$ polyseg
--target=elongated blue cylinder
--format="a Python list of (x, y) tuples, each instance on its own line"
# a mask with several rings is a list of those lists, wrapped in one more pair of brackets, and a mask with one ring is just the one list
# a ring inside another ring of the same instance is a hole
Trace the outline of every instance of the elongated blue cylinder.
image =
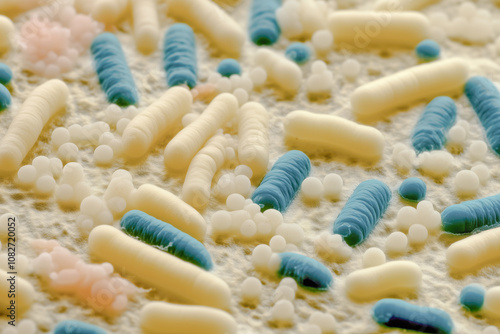
[(384, 326), (411, 330), (424, 333), (451, 334), (453, 330), (453, 322), (450, 316), (443, 310), (435, 308), (418, 306), (398, 299), (382, 299), (375, 304), (372, 314), (375, 321)]
[(329, 269), (319, 262), (318, 261), (301, 254), (289, 252), (280, 253), (281, 263), (278, 272), (278, 277), (291, 277), (301, 286), (307, 289), (318, 291), (328, 290), (333, 282), (333, 277)]
[(500, 93), (493, 83), (487, 78), (479, 76), (475, 76), (468, 80), (465, 86), (465, 93), (478, 116), (480, 121), (485, 129), (487, 139), (492, 150), (498, 155), (500, 155)]
[(87, 323), (75, 320), (66, 320), (58, 323), (54, 330), (54, 334), (107, 334), (107, 331), (97, 326)]
[(139, 210), (131, 210), (124, 215), (121, 220), (121, 227), (126, 233), (139, 239), (144, 242), (154, 246), (164, 251), (207, 270), (212, 269), (213, 265), (210, 255), (202, 243), (171, 225), (155, 218)]
[(5, 64), (0, 62), (0, 84), (5, 85), (9, 84), (11, 82), (13, 75), (12, 71), (9, 66)]
[(95, 38), (92, 43), (91, 48), (95, 63), (95, 68), (102, 88), (106, 94), (109, 102), (122, 106), (136, 105), (139, 99), (137, 89), (120, 43), (116, 36), (110, 33), (102, 33)]
[(411, 138), (412, 144), (417, 153), (441, 149), (444, 145), (446, 141), (446, 136), (448, 131), (455, 122), (457, 112), (456, 106), (453, 100), (446, 96), (440, 96), (432, 100), (426, 107), (415, 127)]
[(444, 231), (457, 234), (470, 233), (477, 229), (481, 229), (482, 230), (497, 227), (500, 222), (500, 194), (484, 198), (467, 201), (447, 207), (441, 214), (442, 226)]
[(167, 31), (165, 35), (163, 53), (163, 58), (164, 68), (166, 72), (167, 83), (170, 87), (185, 84), (192, 88), (196, 86), (197, 80), (197, 61), (195, 37), (192, 29), (189, 25), (182, 23), (178, 23), (171, 26)]
[(356, 188), (344, 207), (334, 222), (333, 232), (342, 236), (345, 242), (352, 247), (362, 243), (369, 235), (387, 209), (392, 196), (391, 191), (387, 185), (380, 181), (373, 179), (363, 182)]
[(259, 186), (254, 192), (252, 196), (253, 202), (259, 204), (263, 211), (272, 208), (282, 212), (286, 210), (296, 195), (302, 182), (309, 174), (311, 167), (309, 158), (302, 151), (293, 150), (288, 152), (278, 159), (271, 169), (266, 175)]
[(281, 5), (281, 0), (252, 0), (251, 11), (249, 23), (249, 27), (248, 27), (251, 40), (257, 45), (272, 45), (277, 41), (281, 33), (279, 25), (277, 21), (275, 12)]
[(11, 96), (9, 90), (4, 86), (0, 84), (0, 111), (2, 111), (8, 108), (8, 107), (11, 103)]
[(476, 312), (478, 311), (483, 307), (486, 290), (483, 286), (479, 284), (474, 283), (468, 285), (463, 288), (460, 294), (460, 302), (462, 306), (466, 309), (471, 312)]

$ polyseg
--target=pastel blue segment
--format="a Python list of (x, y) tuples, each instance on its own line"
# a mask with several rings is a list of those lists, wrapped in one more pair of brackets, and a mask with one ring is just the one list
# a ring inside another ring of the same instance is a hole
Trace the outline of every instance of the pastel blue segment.
[(180, 258), (186, 261), (208, 270), (212, 269), (213, 265), (210, 255), (202, 243), (171, 225), (155, 218), (139, 210), (131, 210), (122, 217), (120, 225), (124, 231), (130, 235), (135, 237), (146, 243), (156, 247), (164, 251)]
[(278, 277), (291, 277), (301, 286), (307, 289), (318, 291), (328, 290), (333, 282), (333, 276), (329, 269), (316, 260), (301, 254), (290, 252), (283, 253), (280, 253), (281, 263), (278, 272)]
[(293, 61), (298, 64), (302, 64), (306, 63), (309, 59), (311, 55), (311, 51), (308, 45), (300, 42), (294, 42), (288, 46), (285, 52), (285, 56), (286, 56)]
[(454, 326), (451, 318), (448, 313), (440, 309), (430, 307), (426, 307), (414, 305), (399, 299), (391, 299), (389, 298), (380, 300), (375, 304), (372, 313), (374, 320), (378, 323), (385, 326), (390, 327), (411, 330), (424, 333), (451, 334)]
[(423, 41), (418, 44), (415, 51), (418, 57), (419, 58), (425, 61), (428, 61), (433, 60), (438, 58), (440, 54), (440, 48), (439, 44), (434, 41), (430, 39), (428, 39)]
[(279, 158), (257, 188), (252, 195), (253, 202), (259, 204), (262, 210), (273, 209), (283, 212), (288, 208), (300, 188), (302, 182), (309, 174), (311, 167), (310, 159), (302, 152), (297, 150), (293, 150), (288, 152)]
[(426, 107), (415, 126), (411, 139), (413, 146), (417, 153), (441, 149), (444, 145), (446, 141), (446, 136), (448, 131), (455, 122), (457, 111), (456, 105), (452, 99), (446, 96), (440, 96), (432, 100)]
[(473, 312), (477, 312), (483, 307), (486, 290), (482, 285), (473, 283), (463, 288), (460, 294), (460, 302), (463, 307), (469, 311)]
[(444, 231), (457, 234), (470, 233), (477, 229), (483, 230), (496, 227), (500, 221), (500, 194), (484, 198), (467, 201), (447, 207), (441, 214), (442, 226)]
[(167, 31), (165, 35), (163, 53), (163, 61), (167, 79), (167, 83), (170, 87), (185, 84), (191, 88), (195, 87), (197, 82), (197, 65), (196, 46), (194, 33), (192, 29), (189, 25), (182, 23), (178, 23), (171, 26)]
[(0, 111), (2, 111), (8, 108), (8, 107), (11, 103), (11, 96), (9, 91), (5, 86), (1, 85), (0, 86)]
[(485, 130), (487, 139), (492, 150), (498, 155), (500, 155), (500, 93), (493, 83), (487, 78), (479, 76), (475, 76), (468, 80), (465, 86), (465, 93), (478, 116)]
[(9, 84), (12, 79), (13, 75), (12, 71), (10, 68), (10, 67), (3, 63), (0, 63), (0, 84), (5, 85)]
[(241, 73), (241, 67), (239, 63), (235, 59), (227, 58), (229, 59), (225, 59), (220, 62), (217, 68), (217, 72), (221, 74), (222, 76), (229, 77), (234, 74), (240, 75)]
[(413, 201), (418, 202), (425, 198), (426, 194), (426, 185), (424, 181), (417, 177), (413, 177), (404, 180), (400, 186), (398, 190), (401, 197), (409, 201)]
[(75, 320), (66, 320), (58, 323), (54, 330), (54, 334), (107, 334), (107, 331), (97, 326), (87, 323)]
[(281, 0), (252, 0), (251, 11), (249, 23), (249, 27), (248, 27), (251, 40), (257, 45), (272, 45), (277, 41), (281, 33), (281, 31), (275, 15), (276, 10), (281, 6)]
[(372, 179), (363, 182), (356, 188), (334, 222), (333, 228), (333, 232), (342, 236), (345, 242), (352, 247), (356, 246), (364, 241), (369, 235), (387, 209), (392, 196), (391, 191), (387, 185), (379, 180)]
[(139, 99), (137, 89), (122, 48), (120, 42), (114, 34), (110, 33), (102, 33), (95, 38), (92, 43), (91, 48), (95, 63), (95, 68), (102, 88), (106, 94), (109, 102), (122, 106), (136, 105)]

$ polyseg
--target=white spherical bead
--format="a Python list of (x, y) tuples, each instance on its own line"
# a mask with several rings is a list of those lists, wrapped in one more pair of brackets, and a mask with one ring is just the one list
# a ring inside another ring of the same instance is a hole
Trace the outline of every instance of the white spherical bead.
[(254, 277), (247, 277), (243, 282), (241, 286), (241, 298), (246, 302), (257, 302), (260, 300), (262, 292), (262, 284), (259, 279), (258, 279)]
[(400, 232), (394, 232), (389, 235), (385, 241), (385, 248), (386, 252), (391, 253), (404, 253), (407, 249), (408, 243), (408, 239), (406, 235), (404, 233)]
[(239, 195), (240, 194), (245, 197), (249, 196), (251, 191), (251, 182), (249, 178), (245, 175), (236, 175), (234, 180), (236, 191)]
[(478, 177), (481, 184), (481, 185), (485, 186), (487, 184), (490, 177), (490, 171), (488, 167), (486, 165), (482, 164), (479, 164), (471, 168), (471, 171), (475, 173)]
[(486, 156), (488, 148), (486, 143), (483, 141), (477, 140), (475, 140), (471, 142), (468, 153), (469, 157), (473, 162), (478, 161), (483, 161)]
[(282, 224), (276, 228), (276, 234), (280, 235), (284, 237), (287, 243), (291, 243), (296, 245), (300, 245), (302, 242), (304, 238), (304, 232), (301, 226), (296, 224)]
[(275, 290), (273, 298), (274, 303), (278, 302), (280, 300), (287, 300), (292, 302), (295, 298), (295, 292), (292, 287), (284, 286), (280, 286)]
[(251, 217), (256, 217), (254, 216), (260, 213), (260, 207), (258, 204), (254, 203), (246, 204), (246, 200), (244, 210), (248, 212), (249, 213)]
[(62, 175), (63, 169), (63, 165), (62, 161), (58, 158), (50, 158), (50, 171), (54, 178), (58, 178)]
[(483, 330), (482, 334), (500, 334), (500, 332), (497, 327), (493, 326), (489, 326), (487, 327)]
[(94, 161), (96, 165), (107, 165), (111, 163), (113, 159), (114, 155), (113, 151), (111, 147), (107, 145), (100, 145), (95, 149), (94, 154)]
[(315, 32), (312, 36), (311, 42), (312, 42), (314, 48), (318, 51), (323, 52), (328, 50), (332, 48), (333, 42), (333, 36), (332, 34), (329, 30), (325, 29), (323, 30), (319, 30)]
[(259, 244), (261, 245), (256, 246), (252, 252), (251, 261), (255, 269), (260, 270), (262, 270), (266, 268), (272, 255), (272, 251), (270, 247), (269, 246), (264, 244)]
[(279, 286), (286, 286), (292, 288), (293, 291), (296, 292), (298, 288), (298, 286), (296, 282), (293, 278), (289, 277), (285, 277), (280, 281)]
[(386, 255), (380, 248), (374, 247), (368, 249), (364, 252), (362, 260), (363, 266), (365, 268), (372, 267), (384, 264), (386, 261)]
[(20, 168), (17, 173), (18, 179), (19, 184), (24, 187), (32, 187), (36, 181), (37, 179), (37, 172), (36, 168), (32, 165), (25, 165)]
[(36, 193), (43, 196), (47, 196), (52, 194), (55, 191), (56, 183), (55, 179), (50, 175), (43, 175), (36, 180), (35, 189)]
[(342, 75), (346, 78), (351, 80), (357, 78), (359, 74), (361, 69), (361, 65), (360, 64), (357, 60), (353, 59), (348, 59), (342, 63), (341, 68), (340, 70)]
[(30, 319), (22, 319), (17, 325), (17, 333), (20, 334), (36, 334), (37, 330), (37, 327), (34, 321)]
[(36, 169), (39, 176), (51, 173), (50, 170), (50, 160), (48, 157), (44, 156), (38, 156), (33, 159), (32, 164)]
[(313, 74), (322, 74), (327, 71), (327, 66), (325, 62), (320, 60), (317, 60), (313, 62), (311, 66), (311, 70)]
[(324, 191), (324, 187), (322, 183), (318, 178), (314, 177), (308, 177), (302, 182), (301, 187), (301, 193), (304, 198), (304, 199), (312, 201), (317, 201), (321, 199), (323, 195)]
[(220, 92), (229, 92), (232, 90), (232, 86), (231, 81), (230, 79), (226, 77), (222, 77), (216, 84), (216, 89)]
[(250, 219), (246, 220), (241, 224), (240, 230), (240, 233), (243, 237), (248, 238), (254, 237), (256, 235), (257, 231), (257, 227), (254, 221)]
[(279, 300), (273, 307), (271, 311), (271, 317), (272, 321), (279, 323), (286, 324), (292, 324), (294, 321), (294, 307), (292, 303), (288, 300)]
[(410, 227), (411, 226), (418, 223), (420, 221), (418, 213), (416, 209), (410, 206), (405, 206), (399, 210), (396, 217), (396, 221), (397, 227), (400, 231), (405, 232), (407, 232)]
[(421, 244), (425, 242), (428, 236), (428, 232), (426, 227), (424, 225), (418, 224), (414, 224), (409, 228), (408, 235), (408, 239), (411, 244)]
[(341, 195), (343, 185), (343, 181), (339, 174), (331, 173), (325, 176), (323, 180), (324, 193), (325, 197), (332, 199), (339, 199)]
[(264, 217), (266, 217), (271, 225), (275, 228), (283, 224), (283, 215), (277, 210), (273, 209), (269, 209), (263, 212)]
[(70, 133), (68, 129), (64, 127), (59, 127), (55, 129), (54, 130), (51, 135), (51, 142), (53, 146), (57, 148), (63, 144), (69, 142), (71, 138), (71, 137)]
[(249, 98), (249, 94), (248, 93), (245, 89), (241, 88), (236, 88), (233, 92), (232, 94), (235, 96), (238, 101), (240, 107), (247, 102)]
[(237, 193), (233, 193), (227, 197), (226, 202), (227, 209), (231, 211), (241, 210), (244, 209), (245, 203), (245, 199), (241, 194)]
[(267, 78), (267, 72), (261, 67), (254, 67), (250, 72), (250, 79), (252, 80), (253, 84), (253, 85), (258, 87), (263, 85), (266, 82)]
[(251, 179), (253, 175), (253, 172), (251, 168), (245, 165), (238, 165), (234, 170), (234, 172), (236, 176), (240, 175), (244, 175)]
[(460, 147), (464, 145), (467, 136), (467, 132), (466, 131), (462, 126), (456, 125), (449, 130), (448, 135), (448, 144), (453, 145), (460, 146)]
[(276, 235), (272, 237), (269, 243), (269, 247), (270, 246), (272, 251), (277, 253), (284, 252), (285, 250), (286, 245), (286, 241), (284, 237), (279, 235)]
[(458, 172), (454, 180), (454, 184), (456, 192), (460, 196), (474, 196), (478, 192), (480, 183), (478, 175), (472, 171), (468, 170), (463, 170)]
[(463, 17), (467, 19), (471, 19), (472, 18), (476, 15), (476, 11), (477, 9), (474, 3), (470, 2), (463, 2), (459, 7), (459, 16)]
[(321, 328), (323, 334), (324, 333), (335, 333), (337, 324), (335, 319), (332, 314), (324, 313), (319, 311), (315, 311), (310, 317), (309, 319), (309, 323), (317, 326)]
[(126, 118), (122, 118), (117, 122), (116, 126), (116, 130), (119, 135), (122, 135), (125, 129), (129, 123), (130, 121), (130, 119)]
[(57, 152), (58, 157), (65, 163), (78, 161), (79, 156), (79, 152), (78, 148), (74, 143), (70, 142), (66, 143), (65, 143), (60, 146)]
[(93, 195), (85, 198), (83, 200), (80, 205), (80, 210), (82, 214), (86, 215), (91, 217), (96, 216), (103, 210), (105, 209), (105, 203), (98, 197)]
[(218, 233), (223, 233), (228, 231), (231, 227), (232, 219), (230, 213), (224, 210), (219, 210), (221, 211), (217, 211), (212, 215), (211, 222), (212, 231)]

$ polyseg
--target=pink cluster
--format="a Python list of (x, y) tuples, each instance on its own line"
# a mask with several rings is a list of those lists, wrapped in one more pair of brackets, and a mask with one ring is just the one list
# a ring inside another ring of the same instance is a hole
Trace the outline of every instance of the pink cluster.
[(49, 286), (53, 291), (75, 295), (85, 302), (97, 311), (112, 315), (123, 312), (126, 308), (128, 303), (128, 299), (138, 293), (141, 290), (125, 279), (113, 274), (114, 269), (110, 263), (94, 264), (87, 264), (77, 256), (64, 247), (61, 247), (57, 241), (53, 240), (36, 239), (31, 242), (32, 246), (40, 255), (33, 260), (33, 272), (49, 283)]
[(70, 71), (74, 66), (79, 55), (85, 52), (89, 47), (94, 37), (102, 31), (102, 24), (95, 21), (88, 15), (76, 14), (74, 8), (68, 6), (64, 6), (52, 14), (40, 15), (34, 15), (22, 26), (20, 38), (22, 47), (22, 55), (25, 68), (30, 71), (38, 75), (46, 77), (57, 77), (62, 73)]

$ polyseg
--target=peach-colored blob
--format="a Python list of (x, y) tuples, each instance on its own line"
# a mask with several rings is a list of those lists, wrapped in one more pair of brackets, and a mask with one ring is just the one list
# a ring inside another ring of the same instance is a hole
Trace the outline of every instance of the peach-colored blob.
[(20, 39), (22, 48), (22, 55), (25, 68), (38, 75), (48, 77), (57, 77), (64, 73), (71, 71), (76, 63), (76, 58), (88, 50), (93, 38), (103, 30), (103, 25), (95, 21), (89, 15), (77, 14), (73, 8), (68, 6), (62, 6), (51, 21), (46, 17), (32, 15), (28, 21), (24, 23), (21, 29)]
[(210, 102), (217, 94), (218, 93), (216, 88), (215, 85), (208, 83), (204, 84), (202, 84), (195, 87), (197, 88), (192, 89), (191, 92), (195, 101)]
[(140, 290), (127, 280), (120, 277), (113, 273), (113, 267), (110, 263), (92, 264), (86, 263), (75, 254), (65, 248), (60, 246), (56, 240), (50, 240), (37, 239), (31, 241), (31, 245), (40, 255), (33, 260), (34, 273), (43, 278), (54, 292), (65, 293), (77, 296), (97, 311), (109, 314), (117, 314), (122, 312), (126, 309), (129, 299), (137, 294)]

